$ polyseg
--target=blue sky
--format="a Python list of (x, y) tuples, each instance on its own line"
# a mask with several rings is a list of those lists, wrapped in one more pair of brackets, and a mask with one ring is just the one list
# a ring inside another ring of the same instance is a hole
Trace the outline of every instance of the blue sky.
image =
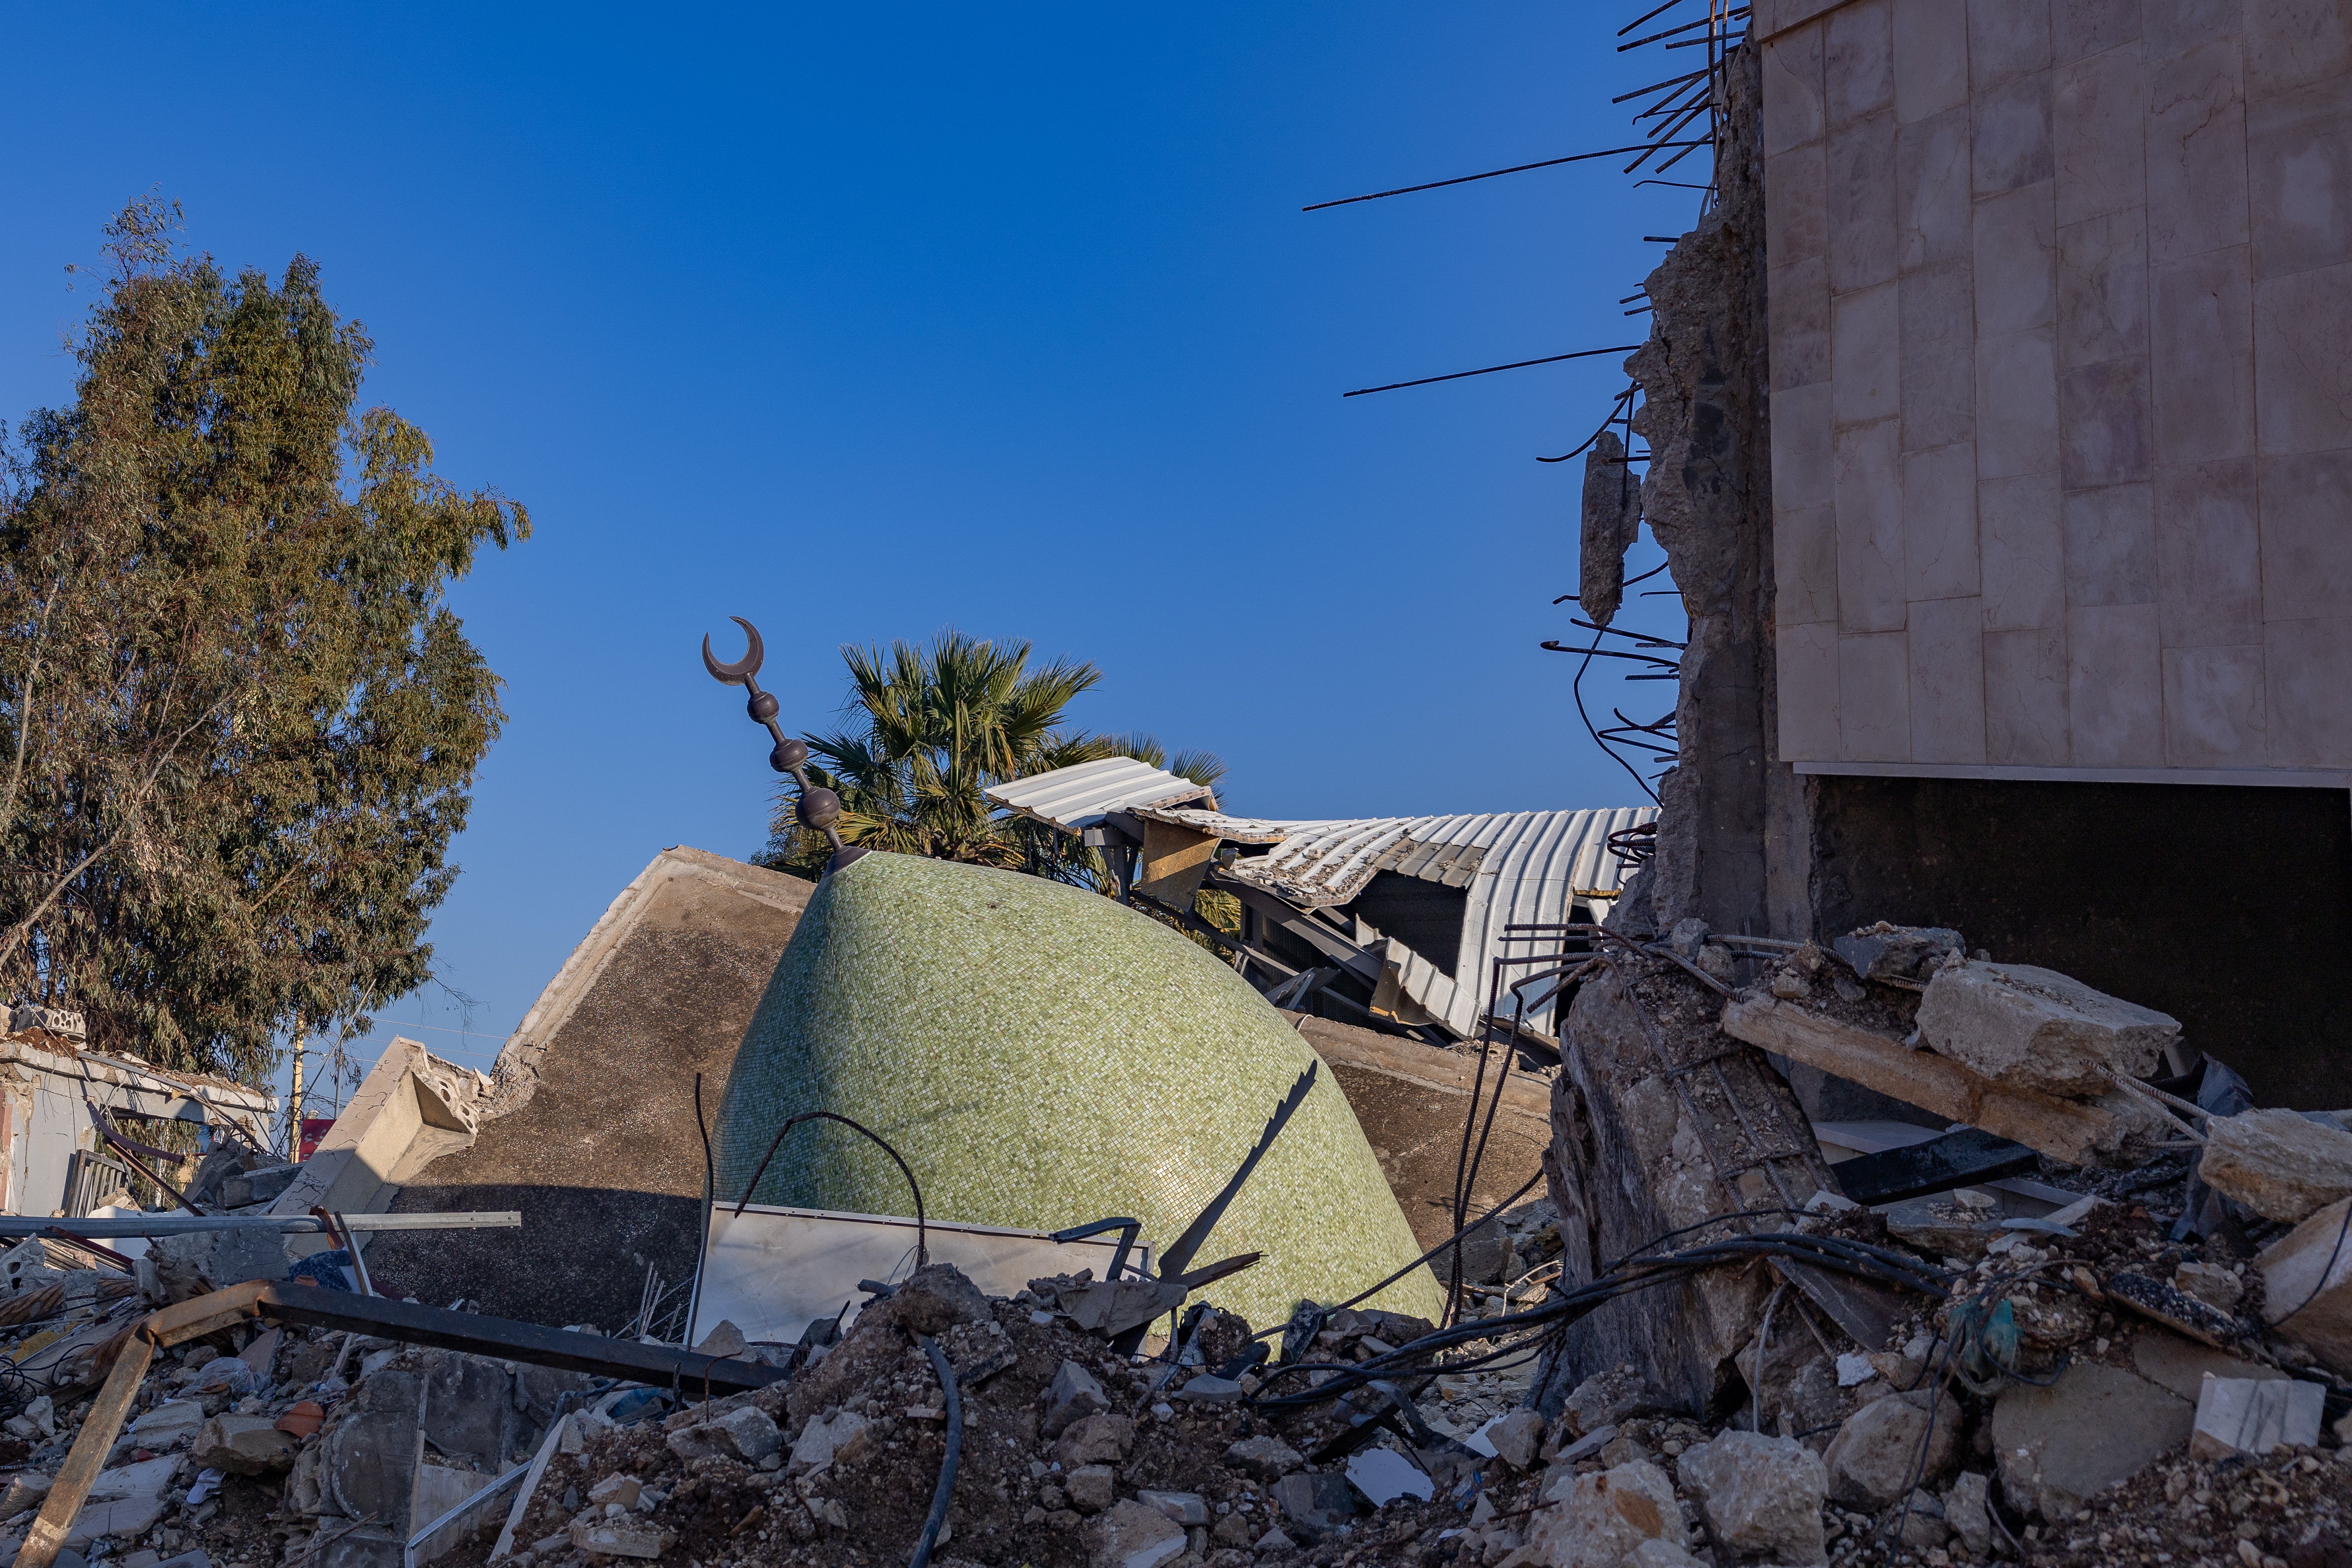
[[(486, 764), (434, 939), (446, 984), (384, 1008), (375, 1040), (401, 1031), (482, 1064), (612, 896), (666, 844), (747, 856), (762, 842), (772, 774), (739, 699), (701, 673), (697, 641), (737, 613), (760, 624), (788, 727), (827, 726), (843, 695), (838, 644), (925, 637), (945, 624), (1097, 661), (1106, 677), (1077, 719), (1225, 755), (1229, 806), (1258, 815), (1318, 816), (1630, 805), (1634, 785), (1588, 741), (1569, 698), (1572, 662), (1536, 645), (1570, 631), (1579, 464), (1536, 464), (1584, 438), (1623, 383), (1617, 355), (1344, 401), (1344, 389), (1639, 339), (1621, 303), (1693, 215), (1695, 192), (1634, 185), (1611, 159), (1307, 215), (1302, 204), (1632, 141), (1617, 94), (1688, 68), (1690, 53), (1612, 52), (1625, 11), (1587, 5), (1354, 4), (1118, 12), (1095, 7), (781, 8), (694, 15), (582, 7), (58, 7), (16, 16), (0, 127), (13, 153), (0, 184), (0, 415), (63, 399), (71, 366), (60, 345), (83, 307), (61, 268), (92, 260), (108, 214), (152, 186), (185, 204), (189, 242), (235, 267), (317, 258), (329, 298), (374, 333), (379, 357), (363, 393), (426, 428), (450, 479), (499, 486), (531, 507), (537, 537), (483, 563), (455, 598), (507, 689), (508, 729)], [(1590, 679), (1586, 692), (1653, 718), (1672, 689)], [(1650, 599), (1625, 623), (1675, 632), (1671, 601)]]

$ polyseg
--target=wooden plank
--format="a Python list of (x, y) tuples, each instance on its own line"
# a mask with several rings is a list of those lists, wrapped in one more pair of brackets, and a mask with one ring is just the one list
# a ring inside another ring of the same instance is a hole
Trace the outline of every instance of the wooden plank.
[(1189, 910), (1222, 842), (1217, 836), (1148, 818), (1143, 823), (1141, 862), (1136, 889), (1171, 905)]
[(155, 1346), (142, 1330), (131, 1333), (90, 1409), (16, 1559), (16, 1568), (51, 1568), (103, 1466), (152, 1360)]
[(2127, 1128), (2123, 1120), (2103, 1106), (2063, 1100), (2002, 1086), (1950, 1059), (1767, 996), (1732, 998), (1724, 1006), (1721, 1027), (1734, 1037), (1874, 1089), (1953, 1121), (1982, 1129), (2071, 1164), (2095, 1163), (2118, 1149)]

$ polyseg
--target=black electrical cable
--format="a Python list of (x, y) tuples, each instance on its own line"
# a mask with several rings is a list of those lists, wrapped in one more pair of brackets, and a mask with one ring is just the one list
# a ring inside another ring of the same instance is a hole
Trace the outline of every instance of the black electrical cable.
[(784, 1121), (748, 1183), (734, 1212), (739, 1217), (744, 1211), (760, 1181), (785, 1136), (795, 1127), (809, 1121), (824, 1120), (845, 1125), (876, 1143), (898, 1164), (913, 1194), (918, 1229), (917, 1267), (928, 1262), (925, 1209), (919, 1187), (905, 1160), (885, 1139), (849, 1117), (824, 1110), (798, 1113)]
[(926, 1568), (946, 1518), (959, 1464), (963, 1426), (963, 1413), (955, 1371), (936, 1341), (926, 1335), (916, 1336), (942, 1387), (946, 1417), (945, 1451), (931, 1506), (909, 1563), (909, 1568)]

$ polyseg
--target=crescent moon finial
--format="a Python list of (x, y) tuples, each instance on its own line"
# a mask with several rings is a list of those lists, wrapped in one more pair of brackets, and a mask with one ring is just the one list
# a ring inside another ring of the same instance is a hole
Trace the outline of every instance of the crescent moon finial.
[(702, 640), (702, 656), (708, 671), (716, 679), (726, 684), (743, 685), (758, 674), (763, 660), (763, 646), (760, 634), (752, 624), (740, 616), (730, 616), (743, 630), (748, 639), (747, 652), (742, 659), (731, 664), (721, 664), (713, 655), (708, 635)]

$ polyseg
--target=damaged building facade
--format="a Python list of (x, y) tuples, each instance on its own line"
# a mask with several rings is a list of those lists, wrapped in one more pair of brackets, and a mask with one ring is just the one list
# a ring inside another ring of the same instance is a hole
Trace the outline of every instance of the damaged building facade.
[[(2267, 1102), (2318, 1109), (2352, 1101), (2352, 1005), (2335, 979), (2352, 925), (2352, 619), (2346, 616), (2352, 394), (2343, 337), (2352, 253), (2352, 26), (2338, 5), (2247, 4), (1761, 3), (1727, 72), (1716, 206), (1653, 276), (1654, 338), (1629, 363), (1648, 401), (1636, 421), (1655, 454), (1641, 499), (1692, 618), (1680, 705), (1681, 740), (1648, 891), (1652, 920), (1795, 939), (1880, 920), (1953, 926), (1996, 954), (2041, 962), (2179, 1016)], [(1587, 516), (1587, 545), (1622, 534), (1617, 518)]]

